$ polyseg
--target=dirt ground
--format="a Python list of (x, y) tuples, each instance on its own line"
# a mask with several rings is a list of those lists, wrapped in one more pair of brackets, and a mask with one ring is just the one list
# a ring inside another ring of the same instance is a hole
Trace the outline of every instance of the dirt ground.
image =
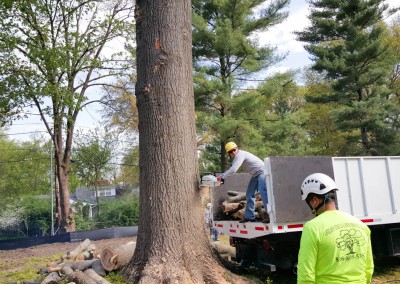
[[(30, 280), (37, 279), (38, 277), (37, 271), (51, 262), (59, 262), (62, 255), (76, 248), (81, 242), (75, 242), (71, 243), (67, 242), (65, 243), (60, 243), (46, 244), (25, 248), (10, 250), (0, 250), (0, 284), (9, 283), (23, 283), (21, 282), (14, 282), (20, 280)], [(125, 238), (118, 238), (93, 241), (90, 242), (96, 246), (96, 254), (98, 254), (105, 248), (113, 245), (124, 244), (132, 241), (136, 241), (136, 237), (129, 237)]]
[[(7, 261), (13, 261), (20, 260), (26, 258), (32, 257), (36, 257), (40, 258), (55, 255), (60, 253), (65, 253), (72, 250), (78, 246), (80, 242), (74, 242), (70, 243), (69, 242), (65, 243), (61, 243), (45, 244), (32, 247), (12, 250), (0, 250), (0, 260)], [(95, 241), (91, 241), (96, 247), (96, 252), (101, 252), (102, 249), (111, 245), (122, 244), (127, 243), (131, 241), (136, 241), (136, 237), (128, 237), (126, 238), (121, 238), (107, 239)]]
[[(78, 246), (80, 242), (76, 242), (72, 243), (59, 243), (39, 245), (37, 246), (12, 250), (0, 250), (0, 270), (2, 275), (12, 274), (24, 267), (25, 263), (28, 259), (34, 259), (33, 268), (38, 269), (43, 266), (42, 259), (54, 258), (67, 252), (72, 250)], [(400, 258), (394, 258), (383, 260), (375, 260), (375, 269), (372, 284), (391, 283), (400, 283)], [(123, 244), (133, 241), (136, 241), (136, 237), (130, 237), (126, 238), (121, 238), (107, 239), (95, 241), (91, 241), (96, 247), (96, 253), (100, 253), (102, 249), (112, 245)], [(294, 274), (286, 272), (282, 273), (278, 272), (268, 276), (269, 280), (267, 283), (280, 284), (292, 284), (296, 283), (296, 278)], [(10, 281), (4, 282), (1, 276), (0, 279), (0, 284), (7, 283)], [(267, 279), (265, 275), (260, 279)], [(247, 273), (254, 275), (253, 271)], [(53, 261), (57, 261), (57, 259), (52, 259)]]

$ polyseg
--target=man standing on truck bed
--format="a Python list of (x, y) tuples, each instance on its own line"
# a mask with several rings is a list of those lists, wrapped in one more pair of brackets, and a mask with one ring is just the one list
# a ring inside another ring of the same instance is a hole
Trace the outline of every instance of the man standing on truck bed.
[(355, 284), (360, 283), (371, 283), (374, 266), (373, 262), (370, 235), (370, 229), (357, 218), (346, 213), (337, 210), (335, 203), (335, 191), (338, 190), (336, 183), (327, 175), (319, 173), (315, 173), (306, 177), (301, 186), (301, 195), (313, 212), (317, 217), (307, 222), (304, 226), (301, 238), (300, 248), (298, 260), (298, 270), (297, 283), (320, 283), (326, 284), (351, 283)]
[(225, 147), (226, 152), (233, 158), (232, 166), (224, 173), (218, 177), (222, 179), (225, 179), (236, 172), (243, 165), (244, 170), (252, 176), (249, 182), (246, 193), (246, 205), (244, 219), (240, 220), (239, 223), (251, 222), (255, 222), (255, 217), (254, 213), (255, 207), (255, 195), (257, 191), (260, 193), (264, 206), (265, 210), (267, 210), (268, 196), (267, 198), (266, 179), (264, 169), (264, 165), (263, 161), (256, 156), (248, 152), (243, 150), (239, 150), (237, 145), (233, 142), (228, 142)]

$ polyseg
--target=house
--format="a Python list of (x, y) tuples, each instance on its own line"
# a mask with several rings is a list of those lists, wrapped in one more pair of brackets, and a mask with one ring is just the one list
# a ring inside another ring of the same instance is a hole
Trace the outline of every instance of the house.
[[(92, 218), (95, 212), (94, 209), (97, 205), (96, 195), (94, 190), (89, 188), (83, 187), (76, 188), (76, 192), (70, 195), (71, 204), (78, 203), (82, 203), (81, 207), (86, 206), (89, 208), (88, 217)], [(98, 187), (97, 193), (99, 198), (110, 199), (115, 199), (121, 196), (126, 190), (125, 186), (117, 185), (110, 185), (107, 183), (103, 182), (101, 186)]]

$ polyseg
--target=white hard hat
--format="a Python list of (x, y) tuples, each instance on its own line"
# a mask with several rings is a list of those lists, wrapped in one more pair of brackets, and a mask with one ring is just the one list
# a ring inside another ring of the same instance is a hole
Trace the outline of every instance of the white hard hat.
[(302, 184), (301, 188), (301, 192), (302, 200), (304, 200), (307, 198), (308, 194), (313, 193), (318, 195), (322, 195), (327, 193), (331, 191), (332, 190), (338, 190), (337, 186), (334, 180), (327, 175), (325, 174), (319, 173), (315, 173), (306, 177)]

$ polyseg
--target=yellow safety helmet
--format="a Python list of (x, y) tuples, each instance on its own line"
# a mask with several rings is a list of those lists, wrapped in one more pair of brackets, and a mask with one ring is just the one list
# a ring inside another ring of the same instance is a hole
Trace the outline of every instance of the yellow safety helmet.
[(228, 152), (235, 148), (237, 148), (237, 145), (233, 142), (229, 142), (225, 145), (225, 149), (227, 153)]

